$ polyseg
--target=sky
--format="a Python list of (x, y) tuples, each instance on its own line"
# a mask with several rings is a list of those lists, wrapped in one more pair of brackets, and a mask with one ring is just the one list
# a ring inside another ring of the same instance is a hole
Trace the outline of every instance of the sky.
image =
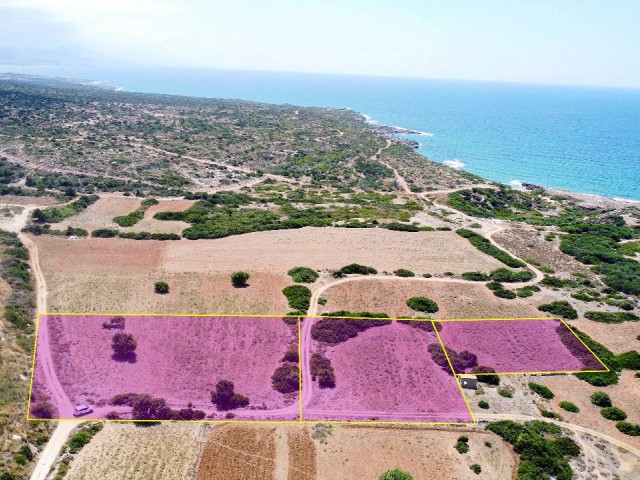
[(229, 1), (197, 0), (0, 0), (0, 62), (35, 63), (43, 62), (106, 65), (137, 65), (307, 72), (428, 78), (631, 87), (640, 89), (640, 2), (633, 0), (237, 0)]

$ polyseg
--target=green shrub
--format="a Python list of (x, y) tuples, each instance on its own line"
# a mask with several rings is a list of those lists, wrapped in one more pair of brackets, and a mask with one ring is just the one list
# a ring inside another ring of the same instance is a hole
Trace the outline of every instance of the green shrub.
[(118, 232), (117, 231), (112, 229), (102, 228), (103, 229), (99, 229), (92, 231), (91, 236), (97, 238), (113, 238), (118, 236)]
[(386, 472), (379, 477), (379, 480), (413, 480), (413, 477), (409, 474), (397, 469), (393, 469), (395, 470), (390, 470)]
[(462, 279), (469, 281), (485, 281), (489, 280), (490, 277), (488, 275), (481, 272), (474, 271), (472, 272), (465, 272), (461, 274)]
[(490, 407), (489, 403), (487, 401), (483, 400), (481, 400), (478, 404), (479, 408), (485, 409), (489, 409)]
[(113, 221), (121, 227), (129, 227), (133, 226), (137, 223), (144, 218), (144, 213), (141, 211), (135, 211), (126, 215), (113, 217)]
[(612, 407), (612, 402), (608, 394), (604, 392), (600, 391), (595, 391), (590, 397), (591, 403), (597, 406), (602, 407)]
[(335, 345), (346, 341), (357, 336), (361, 332), (368, 330), (368, 329), (391, 324), (391, 320), (376, 320), (356, 319), (328, 318), (317, 321), (311, 328), (311, 336), (314, 340)]
[(295, 392), (299, 390), (299, 373), (297, 364), (287, 362), (277, 368), (272, 376), (272, 385), (275, 390), (283, 394)]
[(636, 351), (628, 351), (615, 357), (617, 362), (621, 368), (632, 370), (640, 370), (640, 354)]
[(577, 319), (578, 317), (577, 311), (573, 307), (569, 302), (562, 300), (564, 301), (555, 301), (549, 304), (543, 304), (538, 306), (538, 310), (549, 313), (552, 315), (561, 317), (567, 319)]
[(464, 454), (468, 452), (470, 448), (467, 442), (458, 441), (455, 446), (456, 450), (461, 454)]
[(493, 281), (498, 282), (505, 282), (509, 283), (518, 282), (525, 282), (530, 280), (534, 278), (535, 274), (530, 270), (524, 270), (516, 272), (509, 270), (505, 268), (500, 268), (491, 272), (490, 277)]
[(470, 468), (474, 473), (478, 475), (480, 474), (482, 470), (480, 464), (475, 463), (470, 466)]
[(314, 283), (318, 279), (319, 275), (317, 271), (313, 269), (306, 267), (294, 267), (288, 271), (288, 275), (292, 278), (294, 282), (301, 283)]
[(247, 286), (247, 282), (250, 277), (250, 274), (244, 271), (236, 271), (231, 274), (231, 281), (233, 286), (237, 288), (243, 288)]
[(219, 380), (216, 385), (216, 390), (211, 392), (211, 402), (216, 406), (217, 410), (225, 411), (248, 406), (250, 402), (248, 397), (235, 392), (235, 388), (234, 383), (228, 380)]
[(621, 409), (617, 407), (606, 407), (602, 408), (600, 412), (603, 417), (609, 420), (616, 421), (621, 421), (627, 419), (627, 414)]
[(540, 288), (539, 287), (535, 285), (530, 285), (532, 286), (528, 286), (516, 289), (516, 294), (518, 297), (525, 298), (533, 296), (535, 292), (539, 292)]
[(166, 282), (162, 281), (159, 281), (154, 283), (154, 287), (155, 293), (160, 294), (168, 294), (169, 292), (169, 286)]
[(287, 299), (290, 307), (299, 311), (305, 311), (309, 309), (311, 296), (312, 296), (311, 290), (307, 287), (302, 285), (292, 285), (284, 288), (282, 292)]
[(542, 385), (533, 382), (529, 382), (528, 385), (530, 389), (530, 390), (539, 395), (543, 398), (549, 400), (554, 398), (554, 395), (552, 391), (548, 388)]
[(372, 274), (376, 274), (378, 273), (376, 269), (372, 267), (365, 266), (354, 263), (342, 267), (339, 271), (342, 275), (353, 274), (368, 275)]
[(387, 223), (387, 224), (383, 225), (383, 228), (396, 231), (414, 232), (418, 232), (421, 230), (418, 226), (411, 224), (407, 224), (395, 222)]
[(589, 311), (584, 313), (585, 318), (597, 322), (612, 324), (616, 324), (631, 321), (629, 322), (633, 322), (640, 321), (640, 317), (632, 313), (628, 312), (607, 312)]
[(494, 295), (500, 298), (507, 299), (514, 299), (517, 297), (516, 293), (510, 290), (502, 289), (498, 289), (493, 291)]
[(573, 413), (579, 413), (580, 410), (578, 406), (571, 402), (565, 401), (561, 401), (559, 404), (560, 408)]
[(640, 436), (640, 425), (634, 424), (624, 421), (620, 421), (616, 423), (616, 428), (622, 433), (631, 436)]
[(512, 391), (506, 388), (500, 388), (502, 389), (498, 389), (498, 394), (503, 397), (508, 398), (512, 398), (513, 396), (513, 395)]
[(500, 384), (500, 379), (493, 368), (489, 367), (481, 366), (474, 366), (471, 371), (472, 374), (476, 374), (477, 381), (483, 383), (496, 386)]
[(406, 302), (407, 306), (414, 310), (427, 313), (436, 313), (439, 309), (439, 308), (436, 302), (426, 297), (417, 296), (419, 297), (410, 297)]
[(409, 270), (400, 268), (394, 271), (394, 275), (395, 275), (399, 277), (414, 277), (415, 275), (415, 273)]

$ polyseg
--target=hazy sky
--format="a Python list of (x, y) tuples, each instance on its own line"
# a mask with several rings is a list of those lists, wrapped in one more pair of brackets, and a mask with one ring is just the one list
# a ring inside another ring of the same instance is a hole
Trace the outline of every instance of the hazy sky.
[(38, 49), (84, 61), (199, 67), (466, 79), (640, 87), (640, 0), (258, 0), (192, 0), (0, 0), (0, 51), (27, 56)]

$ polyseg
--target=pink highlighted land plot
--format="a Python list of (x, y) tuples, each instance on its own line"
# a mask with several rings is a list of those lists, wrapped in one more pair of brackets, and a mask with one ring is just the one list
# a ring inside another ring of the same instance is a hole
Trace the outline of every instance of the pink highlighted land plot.
[[(94, 315), (52, 315), (40, 317), (30, 409), (30, 419), (48, 417), (46, 405), (54, 418), (73, 418), (74, 408), (85, 404), (92, 410), (82, 418), (163, 419), (201, 419), (284, 420), (299, 419), (299, 390), (297, 357), (285, 360), (285, 353), (298, 349), (297, 320), (290, 326), (279, 317), (169, 316), (124, 316), (122, 320), (113, 320), (114, 316)], [(115, 354), (112, 344), (116, 335), (130, 335), (137, 345), (133, 353)], [(279, 367), (283, 367), (283, 383), (289, 382), (290, 392), (282, 393), (273, 388), (272, 377)], [(138, 416), (133, 416), (133, 404), (142, 394), (166, 401), (145, 406), (138, 404)], [(211, 395), (220, 380), (227, 380), (233, 383), (234, 390), (223, 389), (215, 404)], [(131, 393), (127, 397), (114, 402), (114, 396)]]
[(446, 348), (456, 374), (468, 373), (476, 366), (488, 367), (498, 373), (543, 373), (583, 371), (607, 371), (600, 361), (591, 353), (565, 324), (558, 319), (526, 320), (493, 320), (451, 321), (435, 322), (439, 327), (439, 334)]
[[(437, 365), (429, 351), (443, 352), (430, 321), (417, 322), (381, 320), (325, 319), (305, 318), (302, 323), (302, 338), (308, 342), (302, 345), (304, 367), (302, 397), (304, 420), (319, 421), (459, 422), (473, 422), (453, 372), (447, 364)], [(327, 370), (333, 372), (334, 380), (333, 386)]]

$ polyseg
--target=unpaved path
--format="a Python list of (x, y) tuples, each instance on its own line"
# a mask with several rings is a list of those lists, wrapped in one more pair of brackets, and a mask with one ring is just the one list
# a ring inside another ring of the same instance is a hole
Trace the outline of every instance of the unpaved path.
[(40, 455), (30, 478), (32, 480), (45, 480), (47, 477), (60, 451), (65, 444), (69, 436), (78, 423), (74, 421), (68, 422), (58, 422), (58, 425), (49, 439), (47, 444)]

